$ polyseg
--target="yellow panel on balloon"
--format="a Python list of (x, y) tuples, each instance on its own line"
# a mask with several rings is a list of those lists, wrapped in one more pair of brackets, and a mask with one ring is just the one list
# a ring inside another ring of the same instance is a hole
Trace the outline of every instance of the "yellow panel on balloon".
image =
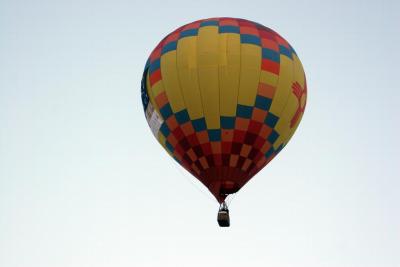
[(289, 134), (291, 129), (290, 125), (290, 121), (294, 115), (298, 106), (296, 97), (292, 94), (290, 92), (288, 99), (288, 101), (284, 110), (282, 113), (280, 118), (276, 126), (275, 125), (275, 130), (279, 133), (279, 137), (275, 143), (274, 144), (274, 148), (277, 148), (280, 144), (281, 143), (287, 143), (287, 142), (289, 138)]
[(203, 106), (203, 111), (208, 129), (216, 129), (220, 128), (219, 98), (219, 84), (218, 61), (219, 59), (218, 54), (219, 50), (218, 27), (212, 26), (207, 26), (205, 27), (201, 27), (198, 32), (197, 43), (198, 73), (200, 89)]
[(166, 139), (164, 135), (160, 132), (158, 134), (158, 138), (157, 138), (159, 142), (164, 148), (164, 149), (168, 151), (168, 149), (166, 149)]
[(185, 106), (181, 91), (178, 75), (176, 59), (176, 51), (172, 51), (167, 53), (166, 53), (161, 56), (161, 63), (160, 61), (161, 66), (162, 82), (163, 82), (166, 93), (173, 112), (177, 112), (185, 108)]
[(260, 78), (261, 64), (261, 59), (262, 55), (261, 47), (251, 44), (241, 44), (241, 66), (239, 90), (238, 100), (238, 104), (252, 106), (255, 104), (255, 99), (257, 92), (259, 82)]
[(265, 84), (270, 85), (275, 87), (277, 85), (279, 78), (279, 76), (273, 73), (266, 71), (262, 70), (260, 73), (260, 82)]
[(303, 67), (301, 62), (297, 56), (296, 54), (293, 54), (294, 72), (294, 80), (299, 82), (302, 87), (304, 88), (305, 84), (305, 75)]
[(177, 66), (181, 88), (186, 107), (190, 117), (192, 120), (197, 119), (203, 117), (203, 110), (199, 85), (198, 75), (197, 68), (197, 39), (196, 35), (191, 37), (186, 37), (179, 40), (177, 46)]
[(240, 40), (240, 35), (231, 33), (220, 34), (219, 41), (219, 78), (220, 100), (220, 116), (235, 116), (238, 96), (239, 87), (240, 65), (240, 51), (241, 47)]

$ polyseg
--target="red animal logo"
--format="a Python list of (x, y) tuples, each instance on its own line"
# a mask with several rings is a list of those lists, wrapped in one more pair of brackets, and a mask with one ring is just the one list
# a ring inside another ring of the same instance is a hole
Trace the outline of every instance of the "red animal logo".
[(307, 87), (306, 80), (304, 84), (304, 89), (296, 80), (296, 82), (292, 84), (292, 91), (293, 93), (296, 97), (298, 101), (298, 107), (294, 115), (291, 120), (290, 127), (291, 129), (297, 123), (302, 113), (304, 113), (305, 108), (306, 104)]

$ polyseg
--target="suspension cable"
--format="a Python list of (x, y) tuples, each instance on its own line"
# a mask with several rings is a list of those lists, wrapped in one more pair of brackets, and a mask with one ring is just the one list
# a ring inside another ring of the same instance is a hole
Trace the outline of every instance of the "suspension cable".
[(191, 179), (193, 179), (192, 177), (188, 177), (186, 173), (181, 169), (183, 167), (179, 165), (178, 164), (178, 163), (174, 161), (174, 165), (175, 167), (183, 178), (187, 181), (198, 191), (206, 198), (215, 205), (215, 199), (211, 197), (211, 195), (207, 192), (204, 191), (204, 189), (200, 189), (200, 188), (197, 183), (196, 185), (195, 182)]

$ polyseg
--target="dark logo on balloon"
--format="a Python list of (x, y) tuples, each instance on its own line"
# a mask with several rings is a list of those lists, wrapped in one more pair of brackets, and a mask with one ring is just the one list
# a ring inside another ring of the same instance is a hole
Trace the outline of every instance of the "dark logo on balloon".
[(146, 68), (143, 74), (141, 84), (141, 97), (144, 110), (146, 111), (149, 101), (149, 97), (147, 91), (146, 80), (148, 69)]

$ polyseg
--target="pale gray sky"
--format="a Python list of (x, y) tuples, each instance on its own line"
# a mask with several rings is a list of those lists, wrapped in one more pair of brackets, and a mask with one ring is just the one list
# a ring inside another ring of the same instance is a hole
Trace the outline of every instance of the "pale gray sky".
[[(152, 267), (257, 266), (292, 267), (400, 267), (400, 225), (399, 113), (400, 7), (399, 1), (210, 1), (44, 1), (0, 0), (0, 267), (122, 267), (129, 266)], [(308, 79), (309, 96), (306, 113), (295, 136), (279, 156), (240, 191), (230, 205), (232, 228), (220, 229), (216, 222), (217, 205), (193, 178), (183, 172), (154, 139), (144, 117), (140, 97), (140, 79), (147, 56), (161, 38), (181, 24), (212, 16), (228, 16), (246, 18), (273, 28), (290, 42), (302, 60)]]

